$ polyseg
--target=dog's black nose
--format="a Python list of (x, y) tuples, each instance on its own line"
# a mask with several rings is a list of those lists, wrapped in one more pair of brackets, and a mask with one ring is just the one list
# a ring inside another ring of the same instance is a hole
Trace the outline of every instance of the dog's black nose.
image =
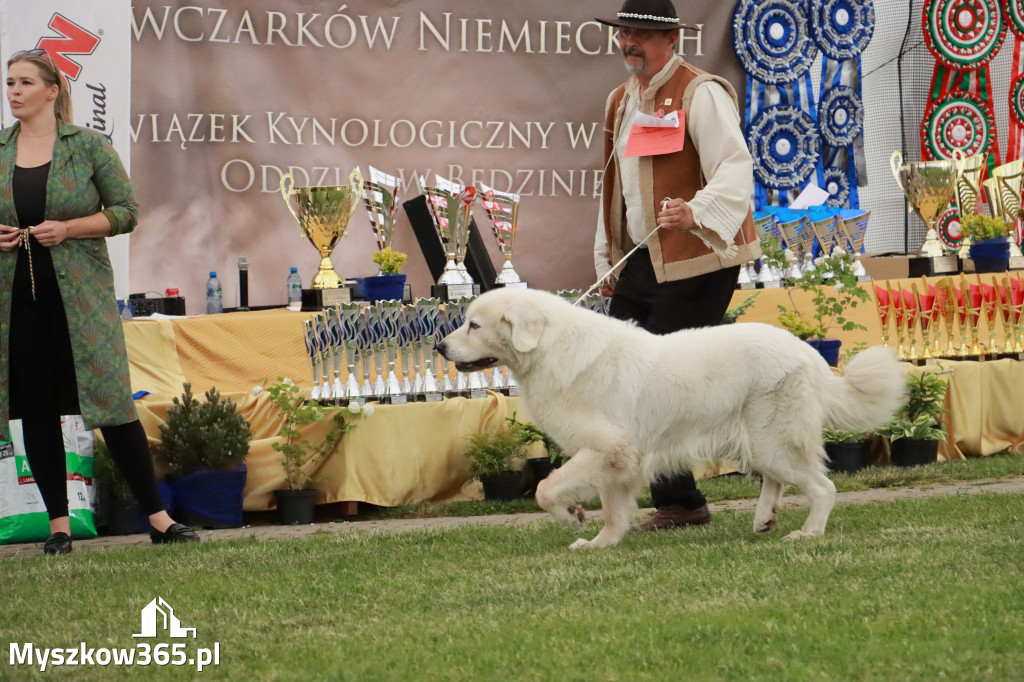
[(446, 345), (444, 340), (443, 340), (436, 343), (434, 349), (444, 357), (446, 353)]

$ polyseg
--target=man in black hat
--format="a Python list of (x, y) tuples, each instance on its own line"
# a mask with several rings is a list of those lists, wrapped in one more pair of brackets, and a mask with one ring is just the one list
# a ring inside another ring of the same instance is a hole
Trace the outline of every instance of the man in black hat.
[[(617, 38), (630, 78), (610, 94), (605, 110), (603, 195), (595, 243), (595, 265), (598, 276), (606, 279), (602, 292), (612, 297), (610, 315), (632, 320), (652, 333), (665, 334), (685, 329), (717, 325), (728, 308), (741, 265), (761, 255), (749, 205), (753, 191), (752, 162), (741, 129), (735, 93), (729, 82), (690, 66), (675, 54), (681, 24), (671, 0), (626, 0), (615, 18), (596, 20), (619, 29)], [(639, 526), (640, 531), (710, 523), (710, 512), (690, 473), (651, 482), (651, 493), (657, 513)], [(682, 109), (686, 135), (681, 151), (658, 149), (644, 156), (627, 155), (626, 148), (636, 115), (664, 116)], [(611, 268), (637, 245), (641, 246), (616, 273)]]

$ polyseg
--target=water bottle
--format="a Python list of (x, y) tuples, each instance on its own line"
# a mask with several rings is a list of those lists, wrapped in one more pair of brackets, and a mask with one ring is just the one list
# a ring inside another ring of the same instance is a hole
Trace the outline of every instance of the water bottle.
[(207, 310), (207, 314), (218, 313), (223, 313), (222, 292), (221, 284), (215, 271), (211, 271), (209, 279), (206, 286)]
[(287, 279), (287, 285), (286, 283), (288, 307), (296, 309), (301, 307), (302, 285), (301, 278), (297, 271), (297, 267), (290, 267), (290, 273)]

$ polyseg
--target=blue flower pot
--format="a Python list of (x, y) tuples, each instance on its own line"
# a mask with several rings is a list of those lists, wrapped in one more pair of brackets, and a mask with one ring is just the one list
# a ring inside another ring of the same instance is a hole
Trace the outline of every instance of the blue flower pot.
[(974, 242), (970, 245), (969, 252), (970, 257), (974, 263), (976, 273), (1005, 272), (1008, 268), (1010, 243), (1007, 237), (999, 237), (991, 239)]
[(171, 476), (169, 483), (173, 495), (175, 520), (190, 526), (200, 528), (221, 529), (241, 527), (243, 522), (243, 495), (247, 477), (247, 469), (244, 463), (239, 463), (234, 470), (224, 471), (201, 471), (181, 476)]
[(363, 292), (367, 299), (373, 302), (380, 300), (403, 300), (406, 275), (402, 274), (386, 274), (369, 277), (361, 278)]
[(808, 339), (806, 342), (818, 351), (830, 366), (837, 367), (839, 354), (842, 341), (839, 339), (827, 339)]

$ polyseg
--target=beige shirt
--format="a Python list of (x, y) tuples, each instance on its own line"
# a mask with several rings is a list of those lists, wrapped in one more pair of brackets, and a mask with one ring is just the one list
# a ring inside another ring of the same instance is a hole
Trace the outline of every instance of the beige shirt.
[[(693, 232), (719, 255), (728, 256), (737, 234), (748, 212), (753, 192), (753, 164), (742, 131), (737, 110), (729, 93), (720, 85), (712, 81), (696, 87), (687, 116), (688, 143), (696, 146), (706, 184), (689, 203), (698, 227)], [(639, 159), (623, 157), (628, 135), (620, 135), (616, 142), (616, 154), (621, 181), (629, 236), (635, 245), (646, 239), (644, 212), (652, 207), (642, 205), (639, 181)], [(595, 268), (598, 279), (603, 279), (611, 269), (602, 212), (599, 208), (594, 251)], [(633, 117), (639, 108), (639, 81), (632, 76), (626, 86), (626, 102), (622, 120), (622, 130), (629, 131)], [(675, 57), (651, 81), (655, 82), (675, 64), (679, 57)]]

